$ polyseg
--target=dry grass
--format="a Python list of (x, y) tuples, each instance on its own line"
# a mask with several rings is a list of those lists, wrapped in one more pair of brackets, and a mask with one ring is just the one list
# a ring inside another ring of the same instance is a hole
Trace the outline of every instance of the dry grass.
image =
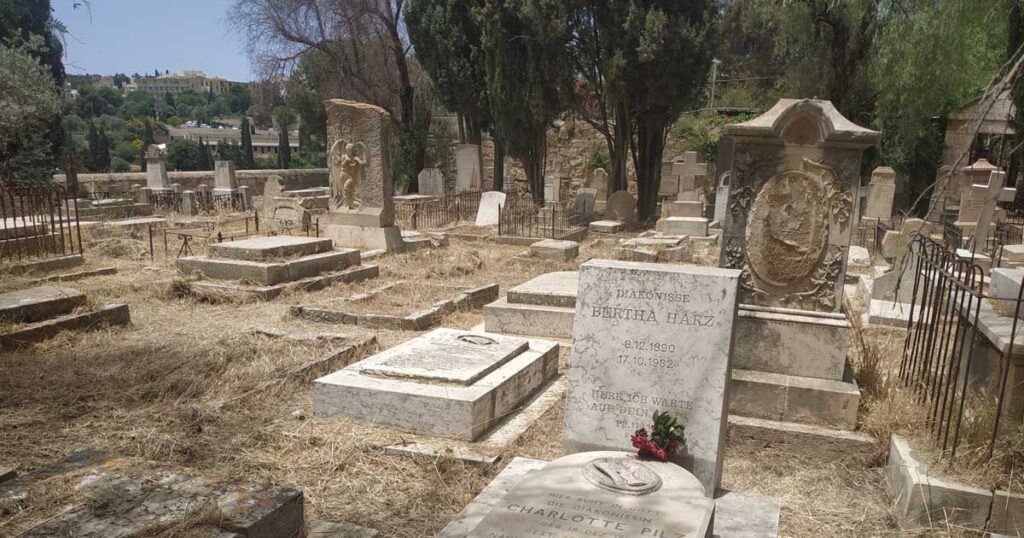
[[(120, 274), (90, 278), (73, 284), (97, 303), (125, 302), (131, 305), (133, 324), (130, 328), (61, 335), (43, 344), (0, 357), (0, 466), (13, 466), (24, 472), (89, 447), (187, 466), (214, 474), (302, 488), (309, 517), (346, 521), (377, 529), (386, 537), (432, 536), (476, 495), (500, 469), (445, 460), (412, 459), (384, 454), (380, 445), (416, 438), (400, 431), (346, 419), (313, 417), (308, 379), (293, 379), (238, 406), (221, 407), (217, 404), (286, 374), (295, 367), (323, 357), (328, 345), (262, 338), (247, 333), (254, 326), (350, 334), (355, 339), (376, 336), (382, 347), (391, 347), (418, 334), (399, 331), (373, 331), (351, 326), (322, 325), (289, 317), (287, 308), (294, 304), (339, 304), (350, 296), (399, 281), (444, 286), (478, 286), (498, 281), (502, 291), (545, 272), (577, 269), (579, 264), (515, 259), (526, 248), (455, 240), (449, 248), (381, 258), (381, 278), (353, 285), (339, 285), (318, 292), (289, 294), (269, 303), (206, 303), (179, 296), (171, 261), (159, 257), (153, 267), (132, 254), (147, 243), (120, 245), (112, 258), (107, 250), (88, 250), (89, 266), (117, 265)], [(726, 456), (725, 487), (777, 496), (783, 500), (782, 536), (903, 536), (893, 520), (879, 467), (850, 468), (789, 458), (752, 449), (729, 449)], [(558, 404), (504, 454), (503, 462), (517, 456), (550, 459), (560, 456), (563, 404)], [(865, 429), (880, 433), (897, 429), (900, 400), (873, 399), (864, 403)], [(590, 238), (583, 243), (580, 260), (610, 256), (619, 238)], [(444, 321), (446, 326), (469, 328), (481, 322), (481, 311), (455, 313)], [(388, 298), (396, 306), (406, 296), (411, 312), (425, 296), (400, 293)], [(2, 276), (0, 289), (23, 288), (26, 278)], [(717, 249), (709, 249), (702, 258), (708, 265), (717, 259)], [(0, 535), (11, 529), (11, 522), (0, 515)], [(888, 343), (876, 351), (891, 361)], [(158, 529), (170, 537), (181, 528)], [(570, 353), (562, 350), (563, 367)]]

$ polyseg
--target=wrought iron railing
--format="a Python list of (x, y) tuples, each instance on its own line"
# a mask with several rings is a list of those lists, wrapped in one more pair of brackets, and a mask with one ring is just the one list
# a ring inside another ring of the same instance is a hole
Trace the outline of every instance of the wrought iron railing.
[(585, 231), (589, 223), (589, 216), (586, 211), (579, 211), (573, 202), (551, 202), (544, 205), (535, 204), (531, 198), (509, 197), (499, 210), (498, 236), (558, 238), (559, 239), (577, 235)]
[(0, 263), (19, 263), (60, 257), (82, 253), (83, 249), (78, 219), (77, 201), (62, 184), (4, 184), (0, 189)]

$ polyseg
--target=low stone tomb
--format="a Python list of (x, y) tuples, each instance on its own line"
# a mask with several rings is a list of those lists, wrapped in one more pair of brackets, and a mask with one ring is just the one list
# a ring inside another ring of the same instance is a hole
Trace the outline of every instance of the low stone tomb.
[(579, 254), (579, 243), (574, 241), (569, 241), (550, 239), (533, 243), (530, 247), (530, 255), (537, 258), (549, 260), (562, 261), (570, 261), (576, 258)]
[(728, 385), (740, 271), (735, 270), (602, 260), (592, 260), (581, 265), (573, 331), (573, 343), (568, 380), (563, 447), (567, 453), (597, 450), (631, 449), (630, 436), (640, 428), (650, 428), (653, 412), (669, 412), (680, 417), (685, 427), (685, 447), (673, 460), (692, 471), (710, 496), (717, 490), (722, 468), (727, 411), (725, 395)]
[(674, 464), (644, 461), (624, 452), (588, 452), (565, 456), (515, 480), (508, 492), (493, 502), (482, 518), (463, 517), (441, 532), (443, 538), (514, 536), (602, 537), (666, 537), (711, 538), (716, 503), (707, 497), (701, 484), (692, 474)]
[(319, 289), (337, 282), (352, 282), (376, 277), (380, 272), (377, 265), (361, 265), (360, 250), (348, 248), (335, 249), (331, 239), (288, 236), (256, 237), (255, 238), (212, 245), (209, 256), (182, 257), (177, 260), (178, 270), (183, 273), (201, 275), (204, 279), (190, 284), (192, 291), (213, 296), (220, 294), (261, 299), (272, 299), (287, 289)]
[(687, 235), (657, 235), (652, 237), (640, 237), (621, 240), (615, 251), (615, 258), (620, 260), (650, 262), (682, 262), (689, 261), (691, 251), (688, 247), (692, 240)]
[(554, 342), (451, 329), (437, 329), (316, 380), (313, 387), (314, 412), (321, 416), (344, 415), (355, 419), (427, 435), (470, 441), (477, 440), (558, 374), (558, 344)]
[(79, 291), (71, 288), (48, 286), (41, 286), (29, 289), (0, 293), (0, 320), (8, 324), (0, 336), (0, 348), (11, 348), (48, 339), (62, 331), (69, 330), (86, 330), (107, 325), (124, 325), (130, 322), (129, 306), (122, 304), (110, 304), (96, 309), (90, 308), (87, 297)]
[[(302, 491), (291, 488), (209, 476), (171, 465), (131, 458), (115, 457), (99, 451), (86, 451), (73, 454), (66, 459), (0, 485), (0, 504), (7, 506), (23, 506), (38, 513), (5, 529), (5, 536), (84, 536), (107, 537), (152, 536), (160, 530), (181, 526), (185, 536), (252, 537), (303, 536), (305, 523)], [(199, 518), (195, 516), (208, 510), (217, 513), (217, 518)], [(32, 506), (37, 501), (45, 503), (50, 496), (54, 499), (48, 504)]]
[(669, 217), (660, 220), (661, 232), (667, 235), (684, 235), (696, 237), (705, 237), (708, 235), (709, 219), (698, 217)]
[(607, 234), (614, 234), (620, 232), (624, 227), (624, 223), (619, 221), (609, 220), (600, 220), (589, 223), (589, 229), (591, 232)]
[(509, 290), (507, 296), (484, 307), (486, 331), (494, 333), (568, 339), (572, 336), (574, 311), (579, 275), (578, 271), (564, 271), (544, 274)]
[(703, 217), (704, 203), (697, 201), (668, 201), (663, 203), (662, 208), (662, 213), (664, 217)]
[(1002, 248), (1002, 254), (1000, 258), (1000, 267), (1007, 268), (1019, 268), (1024, 267), (1024, 244), (1020, 244), (1016, 245), (1004, 245)]
[[(292, 315), (313, 321), (354, 325), (370, 328), (401, 330), (424, 330), (439, 323), (450, 313), (478, 308), (497, 299), (499, 290), (498, 283), (473, 288), (450, 286), (436, 286), (402, 281), (362, 294), (349, 298), (349, 305), (342, 309), (325, 308), (314, 306), (295, 306), (290, 309)], [(447, 298), (433, 302), (430, 306), (408, 313), (408, 297), (426, 295), (430, 297), (446, 296)], [(360, 304), (383, 296), (394, 297), (400, 306), (395, 309), (387, 298), (370, 308), (363, 308)]]

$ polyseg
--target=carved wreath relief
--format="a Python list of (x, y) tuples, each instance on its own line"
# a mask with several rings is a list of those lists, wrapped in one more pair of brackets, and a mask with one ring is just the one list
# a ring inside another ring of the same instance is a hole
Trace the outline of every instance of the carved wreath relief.
[(746, 257), (739, 246), (731, 243), (725, 247), (727, 266), (744, 269), (740, 284), (757, 303), (776, 303), (799, 308), (835, 308), (834, 288), (841, 270), (842, 253), (839, 247), (829, 245), (830, 227), (833, 223), (844, 229), (848, 224), (852, 199), (842, 188), (834, 171), (827, 166), (804, 159), (802, 169), (783, 171), (765, 182), (751, 204), (745, 232)]
[(587, 481), (607, 491), (632, 495), (645, 495), (658, 490), (662, 484), (661, 477), (638, 461), (624, 458), (598, 458), (585, 465), (582, 472)]
[(358, 196), (358, 188), (363, 178), (367, 160), (366, 153), (366, 146), (362, 142), (348, 143), (343, 140), (338, 140), (331, 149), (330, 156), (330, 179), (332, 198), (337, 208), (359, 209), (362, 204)]

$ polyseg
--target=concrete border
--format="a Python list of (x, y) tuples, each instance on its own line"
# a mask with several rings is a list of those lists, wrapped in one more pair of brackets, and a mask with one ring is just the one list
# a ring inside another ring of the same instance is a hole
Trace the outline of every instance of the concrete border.
[(17, 328), (13, 331), (0, 336), (0, 349), (17, 347), (46, 340), (65, 330), (88, 330), (103, 326), (127, 325), (131, 322), (128, 304), (110, 304), (99, 309), (81, 314), (71, 314)]
[(18, 263), (6, 267), (2, 270), (10, 274), (22, 274), (40, 272), (44, 272), (61, 269), (66, 269), (82, 265), (86, 262), (81, 254), (75, 254), (73, 255)]

